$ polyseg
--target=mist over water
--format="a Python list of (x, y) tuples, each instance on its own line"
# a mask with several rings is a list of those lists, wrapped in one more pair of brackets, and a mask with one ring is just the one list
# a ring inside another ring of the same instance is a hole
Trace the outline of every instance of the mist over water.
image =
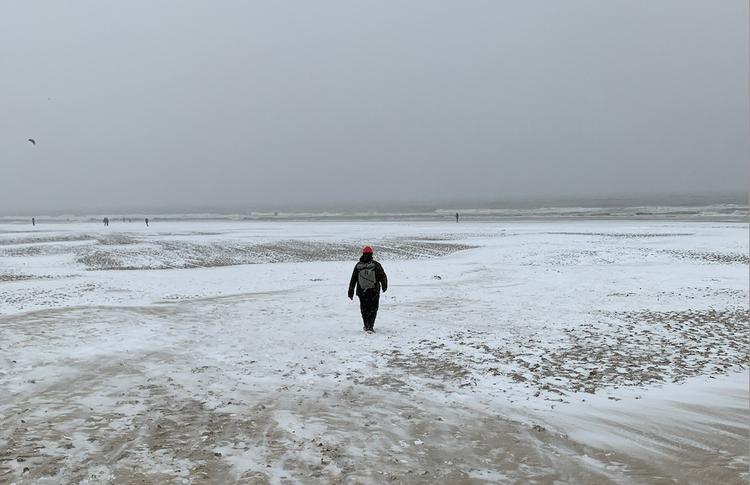
[[(103, 217), (108, 217), (113, 228), (126, 229), (134, 224), (143, 224), (146, 216), (152, 224), (164, 221), (216, 221), (223, 220), (246, 221), (345, 220), (371, 220), (378, 221), (393, 220), (439, 221), (453, 220), (457, 213), (462, 221), (490, 221), (540, 219), (590, 220), (594, 219), (615, 220), (662, 220), (747, 222), (750, 214), (747, 204), (724, 203), (716, 204), (702, 204), (697, 199), (677, 206), (671, 203), (631, 205), (622, 200), (617, 204), (612, 201), (595, 201), (587, 199), (558, 201), (558, 205), (551, 201), (533, 203), (503, 204), (474, 207), (467, 205), (459, 205), (449, 208), (413, 205), (343, 209), (318, 207), (280, 210), (247, 210), (227, 208), (216, 210), (200, 210), (192, 212), (166, 211), (157, 212), (129, 211), (102, 213), (87, 212), (35, 215), (36, 224), (53, 223), (87, 222), (101, 224)], [(0, 216), (0, 222), (24, 224), (29, 224), (30, 216)]]
[(500, 199), (459, 199), (448, 201), (433, 201), (404, 203), (394, 202), (333, 204), (329, 203), (294, 204), (285, 203), (275, 204), (219, 205), (204, 204), (168, 205), (164, 206), (84, 207), (39, 211), (25, 210), (14, 212), (0, 212), (0, 219), (24, 221), (31, 217), (49, 217), (59, 220), (66, 217), (80, 219), (109, 216), (122, 217), (168, 216), (172, 218), (195, 217), (199, 215), (222, 218), (234, 216), (241, 217), (283, 215), (287, 216), (303, 214), (324, 216), (342, 215), (355, 216), (386, 214), (393, 216), (423, 215), (460, 212), (465, 213), (491, 213), (498, 215), (504, 213), (532, 213), (541, 209), (548, 209), (548, 214), (554, 214), (562, 210), (580, 208), (590, 215), (596, 214), (599, 209), (620, 209), (620, 213), (634, 212), (646, 208), (660, 208), (659, 212), (664, 212), (664, 208), (671, 208), (669, 212), (685, 211), (699, 213), (732, 213), (743, 214), (747, 212), (748, 198), (746, 193), (699, 193), (695, 194), (682, 194), (623, 196), (515, 197)]

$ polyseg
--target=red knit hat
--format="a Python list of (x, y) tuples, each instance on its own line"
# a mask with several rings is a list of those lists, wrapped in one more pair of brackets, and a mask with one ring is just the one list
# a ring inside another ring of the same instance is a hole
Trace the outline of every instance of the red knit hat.
[(373, 251), (372, 247), (368, 245), (369, 246), (365, 246), (362, 251), (363, 254), (372, 254), (373, 252)]

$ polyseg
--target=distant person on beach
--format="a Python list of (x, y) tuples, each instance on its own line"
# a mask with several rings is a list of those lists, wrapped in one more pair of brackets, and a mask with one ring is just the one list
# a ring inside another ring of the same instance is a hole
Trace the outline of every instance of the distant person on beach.
[(459, 221), (459, 214), (457, 211), (455, 215), (456, 221), (457, 224)]
[(35, 219), (33, 216), (31, 220), (32, 222), (32, 226), (35, 226)]
[(104, 225), (104, 226), (108, 226), (109, 225), (109, 221), (108, 217), (104, 217), (103, 221)]
[(364, 326), (364, 331), (370, 333), (374, 333), (374, 325), (379, 305), (379, 299), (381, 290), (386, 293), (388, 285), (387, 277), (380, 263), (373, 259), (373, 249), (369, 246), (365, 246), (362, 251), (362, 255), (359, 261), (355, 266), (350, 281), (348, 292), (349, 299), (352, 300), (356, 289), (356, 293), (360, 301), (360, 308)]
[(149, 225), (149, 219), (147, 218), (145, 218), (145, 224), (147, 228)]

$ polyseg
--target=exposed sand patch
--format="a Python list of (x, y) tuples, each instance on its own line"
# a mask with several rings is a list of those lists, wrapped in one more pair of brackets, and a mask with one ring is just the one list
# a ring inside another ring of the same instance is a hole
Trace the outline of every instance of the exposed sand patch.
[(536, 333), (509, 338), (500, 345), (494, 343), (486, 332), (467, 330), (458, 332), (445, 339), (424, 339), (408, 346), (409, 354), (399, 350), (388, 351), (389, 365), (435, 379), (449, 378), (460, 381), (460, 385), (470, 385), (472, 376), (495, 376), (531, 387), (538, 397), (542, 392), (546, 399), (562, 401), (571, 393), (580, 392), (595, 393), (603, 389), (624, 386), (640, 387), (659, 382), (679, 382), (695, 375), (720, 375), (745, 369), (750, 365), (746, 328), (750, 312), (745, 309), (659, 312), (649, 311), (612, 313), (611, 318), (596, 324), (584, 324), (562, 329), (564, 337), (555, 339)]
[(671, 233), (633, 233), (611, 232), (549, 232), (545, 234), (559, 235), (586, 236), (607, 237), (621, 239), (659, 238), (662, 237), (675, 237), (690, 236), (694, 233), (675, 232)]
[(725, 253), (709, 251), (675, 250), (663, 250), (662, 252), (669, 254), (679, 259), (688, 260), (694, 260), (709, 263), (732, 264), (741, 264), (746, 265), (750, 264), (750, 258), (747, 254), (735, 253)]
[[(260, 244), (249, 244), (240, 242), (196, 243), (175, 240), (152, 242), (130, 246), (119, 246), (112, 244), (82, 247), (77, 252), (76, 261), (91, 270), (175, 269), (183, 268), (213, 267), (250, 264), (304, 262), (349, 260), (361, 250), (360, 244), (346, 243), (332, 243), (316, 241), (291, 240)], [(474, 247), (464, 244), (423, 241), (388, 240), (375, 243), (379, 258), (384, 261), (390, 260), (413, 259), (442, 256)]]

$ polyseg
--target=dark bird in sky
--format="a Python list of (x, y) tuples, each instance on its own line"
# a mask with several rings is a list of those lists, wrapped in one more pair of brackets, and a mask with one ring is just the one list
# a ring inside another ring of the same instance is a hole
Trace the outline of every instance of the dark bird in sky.
[(34, 139), (30, 138), (29, 137), (28, 141), (35, 145), (36, 143)]

